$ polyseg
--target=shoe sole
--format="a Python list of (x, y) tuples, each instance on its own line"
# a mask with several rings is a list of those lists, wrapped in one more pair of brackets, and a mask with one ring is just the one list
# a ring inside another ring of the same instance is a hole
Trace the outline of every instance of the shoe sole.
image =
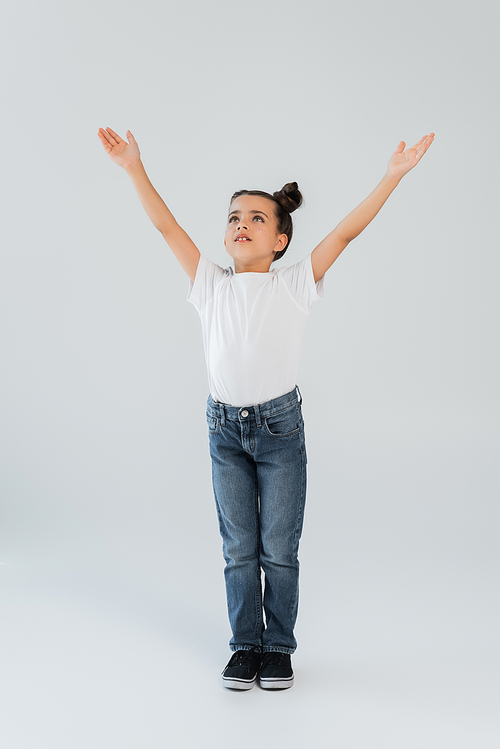
[(226, 688), (230, 689), (243, 690), (247, 690), (252, 689), (256, 682), (256, 678), (250, 681), (243, 680), (231, 678), (222, 677), (222, 685)]
[(276, 679), (260, 679), (260, 684), (261, 688), (266, 689), (284, 689), (292, 687), (294, 682), (294, 677), (292, 676), (285, 679), (274, 678)]

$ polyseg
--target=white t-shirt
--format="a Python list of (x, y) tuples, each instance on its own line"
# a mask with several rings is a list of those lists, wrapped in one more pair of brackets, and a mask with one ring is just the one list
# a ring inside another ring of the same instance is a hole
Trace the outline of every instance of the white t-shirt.
[(224, 269), (201, 255), (194, 282), (190, 280), (187, 300), (194, 305), (200, 315), (210, 391), (214, 400), (238, 407), (264, 403), (291, 391), (296, 385), (307, 319), (311, 305), (323, 295), (323, 277), (315, 284), (310, 255), (291, 267), (272, 269), (266, 273), (251, 272), (235, 273), (232, 267)]

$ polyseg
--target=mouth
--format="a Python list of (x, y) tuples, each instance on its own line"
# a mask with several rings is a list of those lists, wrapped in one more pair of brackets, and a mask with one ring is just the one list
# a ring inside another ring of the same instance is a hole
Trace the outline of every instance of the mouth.
[(242, 235), (241, 236), (237, 236), (234, 241), (239, 243), (244, 242), (249, 242), (251, 241), (249, 237)]

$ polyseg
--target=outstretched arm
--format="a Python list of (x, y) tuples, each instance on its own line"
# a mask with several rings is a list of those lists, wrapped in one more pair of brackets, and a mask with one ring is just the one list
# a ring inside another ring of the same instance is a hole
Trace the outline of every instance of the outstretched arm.
[(346, 217), (337, 226), (313, 251), (311, 257), (315, 281), (319, 280), (331, 266), (348, 244), (363, 231), (366, 226), (372, 221), (403, 177), (409, 171), (417, 164), (433, 142), (434, 133), (424, 137), (411, 148), (405, 150), (405, 142), (401, 141), (389, 162), (387, 172), (381, 181), (369, 196)]
[(149, 180), (141, 160), (139, 148), (131, 132), (127, 131), (128, 143), (110, 128), (99, 128), (98, 135), (105, 150), (113, 162), (125, 169), (132, 182), (142, 204), (153, 224), (161, 233), (189, 278), (194, 281), (200, 255), (198, 248), (187, 234), (179, 225), (166, 205)]

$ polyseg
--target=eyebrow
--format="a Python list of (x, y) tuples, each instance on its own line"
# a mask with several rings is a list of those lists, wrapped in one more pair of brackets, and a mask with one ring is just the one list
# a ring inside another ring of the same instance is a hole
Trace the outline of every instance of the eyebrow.
[[(257, 210), (253, 210), (249, 212), (253, 214), (262, 214), (268, 218), (270, 218), (262, 211)], [(237, 215), (241, 213), (238, 211), (233, 211), (229, 213), (228, 217), (235, 214)]]

